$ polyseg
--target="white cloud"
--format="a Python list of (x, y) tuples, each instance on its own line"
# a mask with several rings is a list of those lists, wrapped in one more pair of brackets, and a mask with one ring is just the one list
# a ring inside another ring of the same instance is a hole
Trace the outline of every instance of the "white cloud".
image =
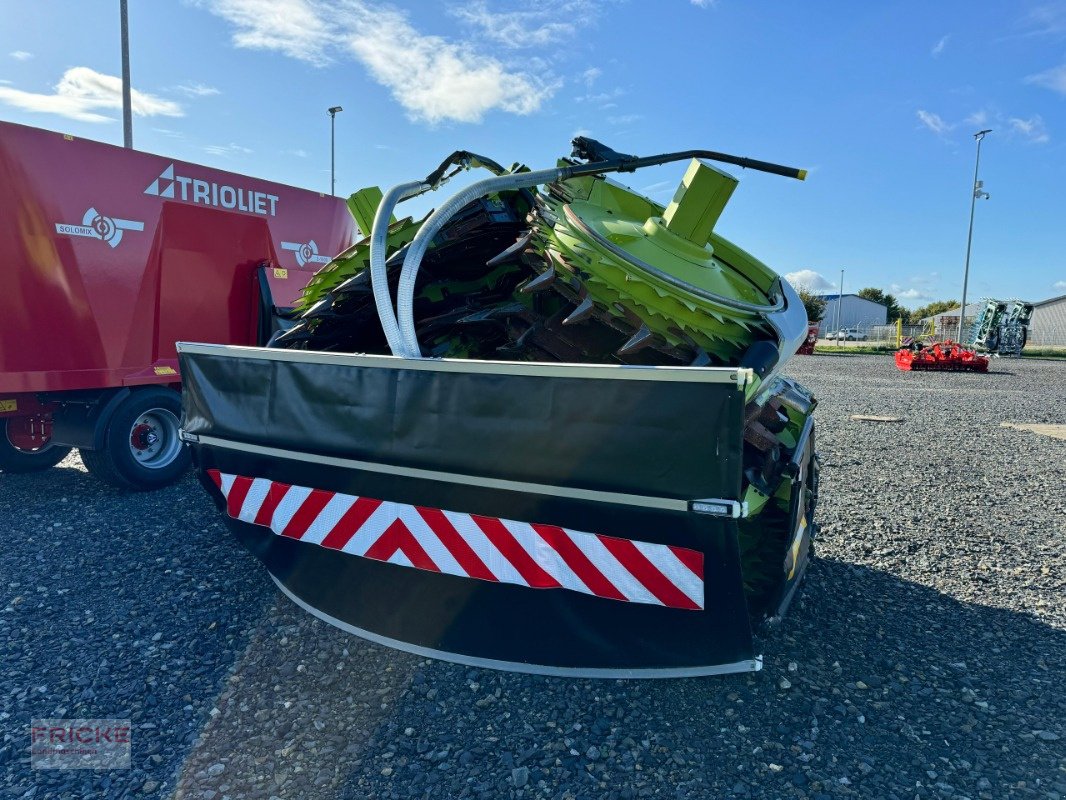
[(937, 114), (919, 109), (916, 113), (921, 124), (933, 132), (940, 136), (944, 135), (954, 128), (954, 125), (948, 123)]
[(1046, 143), (1051, 139), (1041, 115), (1033, 115), (1027, 119), (1015, 118), (1009, 118), (1009, 123), (1011, 131), (1021, 136), (1029, 142), (1039, 144)]
[[(122, 83), (120, 78), (100, 73), (86, 67), (74, 67), (66, 71), (57, 85), (53, 94), (32, 93), (12, 88), (0, 87), (0, 102), (31, 112), (56, 114), (71, 119), (88, 122), (107, 122), (114, 118), (98, 112), (108, 110), (120, 110), (122, 106)], [(184, 115), (181, 106), (175, 102), (133, 89), (131, 93), (132, 112), (139, 116), (164, 116), (179, 117)]]
[(476, 28), (481, 36), (509, 48), (542, 47), (572, 38), (579, 29), (592, 23), (597, 15), (599, 3), (595, 0), (541, 0), (534, 4), (528, 4), (521, 10), (494, 11), (487, 0), (470, 0), (463, 5), (452, 6), (448, 11), (454, 16)]
[(153, 127), (152, 130), (161, 135), (171, 138), (184, 138), (185, 133), (165, 128)]
[(930, 293), (933, 284), (937, 283), (939, 278), (939, 272), (932, 271), (927, 274), (915, 276), (908, 279), (909, 288), (897, 283), (892, 283), (887, 290), (898, 300), (905, 301), (929, 300), (933, 299)]
[(234, 45), (240, 48), (276, 50), (296, 59), (302, 60), (321, 66), (331, 62), (328, 52), (335, 39), (335, 30), (312, 0), (200, 0), (198, 4), (206, 7), (213, 13), (227, 20), (237, 28), (232, 37)]
[(1032, 8), (1021, 21), (1021, 26), (1027, 29), (1021, 36), (1053, 36), (1066, 31), (1066, 4), (1059, 2), (1048, 2)]
[(226, 145), (208, 145), (203, 148), (208, 154), (223, 156), (251, 154), (252, 150), (243, 146), (233, 143)]
[(912, 288), (893, 293), (898, 300), (924, 300), (931, 299), (931, 297), (923, 291), (916, 288)]
[(215, 87), (200, 83), (189, 83), (176, 86), (176, 90), (190, 97), (201, 97), (218, 95), (222, 92)]
[(651, 197), (671, 192), (676, 188), (676, 182), (668, 180), (660, 181), (641, 187), (638, 191), (647, 197)]
[[(340, 3), (323, 0), (198, 0), (202, 4), (237, 27), (233, 37), (235, 46), (275, 50), (318, 66), (342, 57), (353, 57), (364, 65), (376, 81), (388, 89), (411, 118), (435, 124), (444, 121), (479, 122), (487, 112), (497, 109), (520, 115), (533, 113), (560, 88), (558, 82), (505, 66), (502, 62), (476, 49), (469, 41), (452, 42), (439, 36), (423, 34), (413, 27), (405, 12), (364, 0), (346, 0)], [(552, 7), (590, 6), (593, 0), (557, 0)]]
[(33, 54), (26, 51), (18, 50), (9, 53), (10, 57), (16, 60), (23, 61), (28, 60), (34, 57)]
[(951, 35), (947, 34), (940, 38), (930, 51), (934, 58), (939, 56), (944, 50), (949, 40)]
[(286, 151), (286, 154), (301, 158), (305, 158), (309, 157), (309, 153), (305, 150), (300, 148)]
[(616, 87), (612, 90), (594, 93), (590, 92), (575, 98), (576, 102), (590, 103), (598, 106), (602, 109), (609, 109), (618, 106), (614, 101), (625, 93), (620, 87)]
[(983, 110), (979, 110), (970, 114), (964, 121), (968, 125), (979, 127), (987, 124), (989, 116), (987, 111)]
[(0, 85), (11, 85), (12, 81), (5, 79), (0, 79)]
[(1026, 77), (1025, 82), (1029, 84), (1034, 84), (1062, 94), (1066, 95), (1066, 63), (1039, 73)]
[(805, 288), (811, 291), (822, 291), (832, 289), (833, 285), (829, 280), (819, 273), (810, 269), (805, 269), (794, 272), (788, 273), (784, 277), (795, 287)]
[(1058, 289), (1066, 289), (1066, 280), (1057, 281), (1053, 284), (1053, 288)]
[(717, 4), (717, 0), (690, 0), (691, 4), (698, 7), (703, 8), (713, 7)]
[(629, 125), (642, 119), (643, 119), (643, 115), (639, 114), (624, 114), (626, 115), (608, 116), (605, 121), (610, 125), (615, 126), (622, 126)]
[(602, 69), (595, 67), (590, 67), (583, 72), (581, 76), (586, 88), (591, 89), (596, 80), (602, 75)]
[(440, 37), (421, 34), (410, 25), (402, 13), (390, 10), (379, 10), (373, 14), (360, 15), (354, 19), (353, 29), (347, 38), (347, 46), (369, 70), (377, 81), (391, 90), (393, 96), (408, 112), (412, 118), (437, 123), (443, 121), (480, 122), (486, 112), (497, 109), (521, 115), (537, 111), (543, 102), (554, 94), (559, 85), (546, 83), (539, 78), (509, 71), (497, 60), (478, 54), (467, 45), (448, 42)]

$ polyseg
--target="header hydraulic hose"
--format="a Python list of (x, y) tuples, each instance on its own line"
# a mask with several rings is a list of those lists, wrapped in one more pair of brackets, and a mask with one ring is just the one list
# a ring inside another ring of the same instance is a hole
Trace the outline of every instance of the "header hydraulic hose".
[(370, 261), (371, 281), (375, 304), (379, 319), (391, 351), (396, 355), (401, 355), (404, 351), (402, 338), (393, 307), (387, 277), (386, 257), (388, 229), (394, 208), (401, 201), (425, 192), (432, 187), (421, 180), (393, 186), (381, 200), (374, 219), (370, 247)]
[[(413, 308), (414, 289), (421, 261), (433, 238), (454, 215), (469, 202), (490, 193), (515, 190), (577, 177), (618, 172), (630, 172), (640, 168), (695, 158), (713, 160), (803, 180), (807, 171), (711, 151), (694, 150), (644, 157), (621, 154), (592, 139), (577, 136), (573, 141), (574, 156), (590, 162), (540, 171), (500, 174), (504, 170), (496, 162), (466, 151), (456, 151), (423, 181), (402, 184), (390, 190), (382, 201), (375, 218), (371, 243), (371, 277), (379, 318), (393, 354), (408, 358), (422, 358), (414, 323)], [(396, 314), (393, 310), (385, 266), (385, 241), (392, 210), (398, 202), (437, 187), (459, 171), (474, 166), (486, 167), (497, 176), (477, 182), (452, 196), (426, 220), (408, 249), (399, 281)], [(778, 331), (779, 340), (784, 342), (792, 338), (793, 331)], [(447, 168), (456, 164), (456, 169), (445, 175)]]
[(641, 168), (696, 158), (726, 163), (741, 167), (801, 180), (805, 180), (808, 171), (714, 151), (698, 150), (682, 151), (654, 156), (642, 157), (618, 153), (597, 141), (586, 137), (576, 137), (572, 142), (574, 157), (591, 162), (577, 167), (574, 176), (611, 172), (631, 172)]
[(412, 242), (406, 255), (398, 286), (397, 304), (398, 320), (404, 348), (403, 356), (410, 358), (421, 358), (422, 354), (417, 339), (413, 313), (413, 300), (416, 280), (421, 261), (430, 243), (443, 226), (460, 210), (469, 203), (487, 194), (522, 189), (562, 179), (568, 176), (569, 168), (552, 169), (503, 175), (485, 179), (475, 183), (456, 193), (438, 208), (425, 222)]

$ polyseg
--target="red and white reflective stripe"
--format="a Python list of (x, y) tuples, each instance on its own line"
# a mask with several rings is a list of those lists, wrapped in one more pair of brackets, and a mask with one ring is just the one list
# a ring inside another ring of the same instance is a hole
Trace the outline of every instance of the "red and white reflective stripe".
[(703, 553), (685, 548), (623, 539), (542, 524), (524, 522), (391, 502), (212, 471), (207, 471), (226, 499), (229, 517), (268, 527), (276, 534), (358, 556), (419, 569), (484, 580), (543, 589), (563, 588), (609, 599), (693, 610), (704, 609)]

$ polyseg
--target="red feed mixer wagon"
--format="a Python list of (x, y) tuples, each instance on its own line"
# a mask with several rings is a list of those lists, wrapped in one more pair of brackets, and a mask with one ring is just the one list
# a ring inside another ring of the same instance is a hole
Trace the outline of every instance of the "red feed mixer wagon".
[(153, 488), (172, 482), (185, 468), (189, 457), (178, 437), (181, 380), (175, 346), (179, 340), (248, 345), (263, 344), (282, 323), (280, 313), (293, 304), (313, 272), (354, 241), (358, 231), (342, 200), (323, 194), (35, 128), (0, 122), (0, 471), (29, 472), (50, 468), (77, 446), (89, 471), (113, 484), (130, 488)]

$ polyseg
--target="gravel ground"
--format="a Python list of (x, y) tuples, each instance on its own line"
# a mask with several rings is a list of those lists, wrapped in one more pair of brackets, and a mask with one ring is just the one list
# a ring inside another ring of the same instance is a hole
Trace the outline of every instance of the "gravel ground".
[[(818, 441), (824, 464), (818, 555), (789, 617), (763, 643), (765, 669), (754, 675), (656, 682), (567, 680), (498, 673), (424, 660), (369, 644), (320, 623), (279, 596), (258, 564), (231, 540), (193, 479), (151, 495), (124, 494), (97, 486), (74, 455), (45, 475), (0, 477), (0, 793), (10, 797), (347, 798), (837, 798), (1057, 798), (1066, 796), (1066, 494), (1063, 489), (1066, 441), (999, 426), (1003, 422), (1066, 424), (1066, 363), (995, 361), (993, 374), (899, 374), (885, 357), (796, 357), (791, 372), (819, 394)], [(30, 771), (26, 751), (31, 717), (132, 717), (134, 728), (133, 768), (127, 771)], [(850, 414), (902, 415), (903, 424), (851, 421)]]

